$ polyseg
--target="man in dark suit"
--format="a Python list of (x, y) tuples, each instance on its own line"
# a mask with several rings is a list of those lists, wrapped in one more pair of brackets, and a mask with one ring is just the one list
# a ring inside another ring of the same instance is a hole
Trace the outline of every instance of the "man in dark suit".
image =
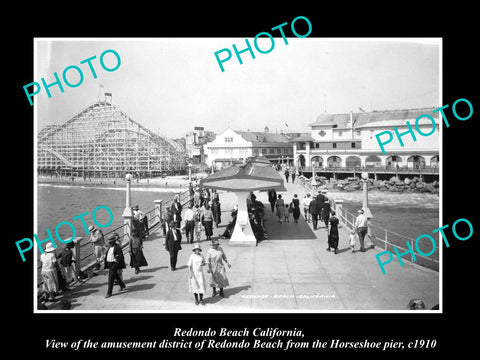
[(181, 245), (181, 238), (182, 238), (181, 234), (180, 229), (175, 227), (175, 222), (173, 221), (169, 223), (169, 228), (166, 235), (166, 239), (165, 248), (170, 254), (170, 259), (171, 271), (175, 271), (176, 267), (178, 251), (182, 249), (180, 243)]
[(325, 199), (322, 208), (322, 215), (321, 215), (327, 229), (328, 229), (328, 225), (330, 217), (331, 210), (331, 206), (329, 201), (328, 198), (325, 197)]
[(319, 197), (315, 198), (310, 202), (309, 209), (310, 215), (311, 213), (313, 228), (315, 230), (317, 230), (318, 216), (320, 214), (321, 210), (321, 205), (317, 199)]
[(277, 198), (277, 194), (275, 190), (276, 189), (269, 189), (268, 192), (268, 200), (271, 206), (271, 211), (274, 212), (275, 205)]
[(321, 192), (317, 194), (316, 199), (318, 203), (318, 219), (319, 221), (323, 221), (323, 215), (322, 211), (323, 205), (325, 201), (325, 195)]
[(173, 218), (176, 227), (180, 228), (180, 226), (182, 218), (181, 216), (182, 212), (182, 206), (179, 202), (176, 196), (173, 200), (173, 202), (170, 208), (170, 212), (173, 214)]
[(109, 269), (107, 294), (105, 298), (111, 297), (114, 283), (116, 281), (120, 287), (120, 291), (121, 291), (127, 288), (123, 281), (119, 275), (119, 269), (123, 269), (126, 268), (123, 252), (121, 248), (117, 243), (119, 236), (115, 231), (108, 239), (109, 244), (106, 252), (105, 261), (105, 269)]

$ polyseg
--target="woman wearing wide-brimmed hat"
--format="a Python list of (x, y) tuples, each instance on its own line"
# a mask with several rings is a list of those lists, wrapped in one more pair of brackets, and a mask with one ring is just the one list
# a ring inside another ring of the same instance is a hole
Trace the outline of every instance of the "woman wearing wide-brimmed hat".
[(196, 305), (200, 304), (205, 305), (203, 300), (203, 296), (206, 292), (205, 281), (205, 276), (203, 270), (203, 266), (205, 266), (205, 261), (203, 256), (201, 253), (202, 250), (199, 243), (196, 243), (193, 249), (192, 248), (193, 253), (190, 257), (187, 263), (189, 270), (189, 292), (194, 294), (195, 300)]
[(55, 301), (55, 296), (59, 291), (59, 284), (57, 270), (57, 259), (55, 253), (55, 249), (50, 241), (49, 243), (47, 243), (43, 254), (41, 254), (40, 259), (42, 266), (41, 274), (43, 281), (43, 289), (46, 295), (48, 293), (48, 301)]
[(212, 292), (212, 296), (216, 296), (216, 289), (218, 286), (220, 296), (224, 297), (223, 288), (229, 286), (229, 282), (226, 275), (226, 271), (224, 263), (226, 263), (230, 269), (231, 266), (223, 250), (220, 246), (219, 241), (215, 239), (212, 242), (212, 247), (207, 251), (206, 261), (208, 265), (208, 273), (212, 274), (211, 278), (210, 285), (213, 289)]

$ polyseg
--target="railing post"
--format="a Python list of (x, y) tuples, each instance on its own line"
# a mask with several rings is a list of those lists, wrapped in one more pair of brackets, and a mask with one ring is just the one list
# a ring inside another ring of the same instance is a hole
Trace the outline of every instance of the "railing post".
[(154, 200), (155, 208), (155, 216), (158, 217), (159, 223), (162, 219), (162, 206), (163, 200)]
[(75, 278), (78, 279), (79, 273), (80, 275), (81, 263), (81, 259), (80, 250), (81, 242), (83, 239), (83, 237), (75, 237), (73, 241), (75, 246), (74, 247), (73, 256), (73, 260), (75, 260), (75, 266), (74, 270), (75, 274)]
[(384, 249), (386, 252), (387, 248), (388, 236), (388, 232), (385, 228), (385, 239), (384, 244), (385, 242), (385, 249)]
[[(340, 213), (342, 212), (343, 214), (343, 209), (342, 204), (343, 206), (343, 200), (339, 199), (340, 200), (334, 200), (332, 201), (336, 204), (335, 206), (336, 210), (335, 210), (341, 217)], [(345, 223), (347, 226), (348, 228), (348, 223), (345, 218)]]

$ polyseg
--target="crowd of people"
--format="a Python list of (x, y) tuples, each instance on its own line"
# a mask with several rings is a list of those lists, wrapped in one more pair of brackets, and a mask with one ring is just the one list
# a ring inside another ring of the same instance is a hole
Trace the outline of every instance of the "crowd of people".
[[(217, 239), (212, 239), (213, 227), (218, 228), (221, 223), (221, 204), (218, 192), (190, 184), (189, 189), (190, 200), (186, 205), (185, 212), (177, 195), (173, 200), (161, 222), (164, 237), (163, 244), (168, 253), (171, 271), (176, 271), (178, 254), (182, 247), (182, 234), (185, 234), (185, 243), (190, 244), (197, 240), (187, 264), (189, 271), (189, 291), (194, 294), (195, 304), (206, 304), (203, 299), (206, 293), (206, 279), (203, 269), (206, 267), (211, 275), (210, 284), (212, 296), (216, 296), (218, 287), (220, 296), (224, 296), (223, 289), (229, 285), (225, 269), (225, 264), (230, 267), (226, 256)], [(296, 193), (288, 204), (274, 189), (270, 189), (267, 194), (271, 212), (275, 214), (280, 223), (290, 223), (293, 216), (293, 223), (298, 223), (302, 207), (305, 221), (312, 224), (314, 230), (319, 229), (319, 221), (324, 224), (327, 231), (327, 250), (337, 254), (339, 241), (338, 220), (325, 191), (321, 191), (314, 197), (308, 192), (301, 201)], [(69, 290), (68, 285), (75, 280), (82, 281), (82, 277), (77, 277), (74, 267), (76, 266), (73, 251), (74, 243), (70, 242), (57, 255), (51, 243), (47, 243), (44, 252), (40, 258), (42, 264), (43, 294), (43, 301), (54, 301), (60, 292)], [(118, 285), (121, 292), (127, 288), (123, 280), (122, 271), (127, 267), (118, 234), (114, 232), (105, 240), (101, 230), (92, 225), (88, 228), (90, 233), (89, 240), (95, 260), (94, 270), (98, 271), (102, 268), (108, 270), (106, 299), (111, 297), (114, 285)], [(131, 233), (128, 246), (130, 257), (130, 266), (138, 274), (148, 263), (143, 253), (143, 241), (149, 236), (148, 217), (136, 206), (131, 209), (133, 213)], [(258, 242), (269, 238), (264, 224), (265, 218), (265, 206), (251, 191), (246, 201), (251, 228)], [(356, 242), (360, 241), (360, 251), (365, 251), (364, 241), (367, 230), (367, 219), (362, 208), (349, 237), (349, 246), (353, 252)], [(236, 224), (238, 209), (236, 204), (231, 211), (231, 220), (220, 237), (227, 239), (231, 238)], [(211, 241), (211, 247), (204, 258), (200, 244), (203, 232), (207, 241)]]

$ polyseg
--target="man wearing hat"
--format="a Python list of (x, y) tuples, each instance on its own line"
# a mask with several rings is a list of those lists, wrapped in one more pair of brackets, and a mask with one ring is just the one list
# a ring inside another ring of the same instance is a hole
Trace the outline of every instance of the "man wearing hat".
[(115, 231), (113, 234), (109, 236), (108, 241), (109, 242), (105, 258), (105, 269), (109, 269), (108, 280), (108, 285), (107, 294), (105, 298), (111, 297), (114, 283), (116, 281), (120, 287), (120, 291), (121, 291), (127, 288), (120, 276), (118, 270), (126, 268), (123, 252), (121, 248), (117, 243), (119, 236)]
[(172, 213), (174, 222), (175, 222), (175, 227), (177, 227), (179, 228), (181, 223), (182, 217), (181, 218), (182, 210), (182, 205), (179, 203), (178, 198), (176, 195), (175, 198), (174, 197), (173, 202), (170, 208), (170, 212)]
[(95, 226), (91, 225), (89, 228), (90, 235), (90, 239), (89, 239), (93, 246), (94, 250), (94, 255), (96, 259), (96, 270), (100, 269), (101, 264), (103, 261), (104, 254), (103, 252), (104, 240), (104, 236), (101, 230), (96, 228)]
[(192, 208), (194, 204), (190, 203), (184, 215), (185, 217), (185, 230), (187, 241), (187, 243), (193, 243), (195, 226), (195, 212)]
[(133, 215), (142, 225), (144, 229), (143, 234), (144, 232), (145, 236), (149, 236), (148, 221), (148, 219), (146, 215), (139, 209), (139, 205), (135, 205), (137, 206), (133, 207)]
[(357, 211), (359, 214), (356, 219), (355, 224), (355, 229), (357, 232), (359, 236), (360, 246), (360, 251), (365, 252), (364, 244), (364, 240), (365, 236), (367, 233), (368, 229), (367, 218), (364, 213), (364, 209), (361, 209)]
[(166, 234), (165, 249), (170, 253), (170, 259), (171, 271), (175, 271), (177, 261), (178, 251), (182, 249), (181, 245), (181, 238), (182, 238), (180, 230), (175, 226), (175, 221), (172, 220), (169, 225), (169, 228)]

